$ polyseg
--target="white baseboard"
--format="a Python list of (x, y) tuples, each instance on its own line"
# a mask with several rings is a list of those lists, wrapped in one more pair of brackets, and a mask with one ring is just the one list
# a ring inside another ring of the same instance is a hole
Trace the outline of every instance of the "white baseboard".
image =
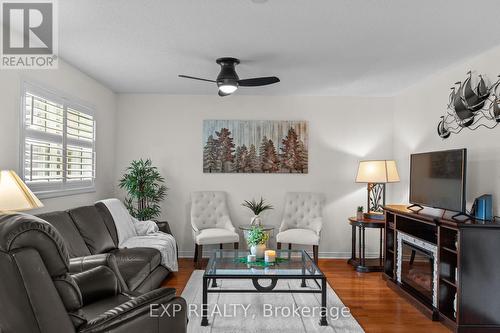
[[(349, 259), (351, 256), (351, 252), (319, 252), (319, 258), (330, 259)], [(179, 258), (193, 258), (194, 256), (194, 252), (192, 251), (179, 251)], [(379, 254), (378, 252), (367, 252), (366, 254), (366, 258), (378, 258)], [(210, 257), (210, 253), (204, 253), (202, 257), (206, 258)]]

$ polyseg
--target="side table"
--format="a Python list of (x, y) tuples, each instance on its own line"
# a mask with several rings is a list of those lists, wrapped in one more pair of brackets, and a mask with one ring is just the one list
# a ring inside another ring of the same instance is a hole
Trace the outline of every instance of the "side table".
[[(383, 271), (383, 232), (385, 225), (385, 220), (366, 219), (364, 218), (359, 220), (355, 217), (349, 217), (349, 223), (352, 228), (352, 242), (351, 257), (347, 262), (353, 266), (358, 272), (378, 272)], [(371, 259), (366, 258), (365, 228), (372, 228), (380, 230), (379, 258)], [(358, 247), (359, 257), (356, 256), (356, 228), (358, 228), (359, 238), (359, 242)]]

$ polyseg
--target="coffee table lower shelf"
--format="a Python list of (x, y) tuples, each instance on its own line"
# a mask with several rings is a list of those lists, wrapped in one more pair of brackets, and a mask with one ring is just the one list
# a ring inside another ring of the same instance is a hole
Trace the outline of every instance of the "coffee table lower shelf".
[[(246, 276), (242, 275), (228, 277), (220, 276), (212, 276), (205, 274), (203, 277), (202, 313), (201, 326), (209, 326), (208, 315), (208, 293), (321, 293), (321, 309), (320, 316), (321, 316), (319, 324), (322, 326), (327, 326), (328, 322), (326, 318), (327, 310), (327, 282), (326, 277), (318, 277), (295, 275), (280, 277), (271, 276), (265, 277)], [(217, 279), (221, 280), (228, 279), (244, 279), (251, 280), (255, 289), (210, 289), (210, 283), (212, 283), (212, 288), (217, 288)], [(274, 289), (279, 279), (286, 280), (302, 280), (301, 287), (307, 287), (306, 280), (312, 280), (315, 282), (319, 289), (308, 290), (296, 289), (298, 290), (282, 289)], [(259, 280), (271, 280), (271, 284), (267, 286), (262, 286), (259, 282)]]

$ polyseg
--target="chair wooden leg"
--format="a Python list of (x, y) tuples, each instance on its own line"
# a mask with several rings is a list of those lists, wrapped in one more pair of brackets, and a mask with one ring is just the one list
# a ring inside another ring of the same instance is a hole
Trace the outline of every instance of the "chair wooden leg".
[(194, 256), (193, 260), (195, 264), (197, 262), (198, 252), (198, 247), (196, 243), (195, 244)]
[(197, 252), (197, 260), (196, 267), (197, 269), (201, 269), (201, 265), (203, 256), (203, 246), (201, 245), (197, 245), (198, 249)]
[(223, 244), (221, 243), (219, 247), (221, 249), (223, 249)]
[(318, 245), (314, 245), (313, 248), (313, 255), (314, 261), (317, 265), (318, 264), (319, 254), (319, 247)]
[(281, 250), (281, 244), (282, 246), (281, 242), (277, 242), (277, 249), (280, 250)]
[(237, 250), (239, 249), (239, 242), (234, 242), (234, 249)]

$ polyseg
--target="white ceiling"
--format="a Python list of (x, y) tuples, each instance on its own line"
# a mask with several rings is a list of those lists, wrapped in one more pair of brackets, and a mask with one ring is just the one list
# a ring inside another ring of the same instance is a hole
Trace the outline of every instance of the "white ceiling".
[(500, 44), (500, 0), (253, 0), (179, 0), (175, 1), (63, 0), (59, 2), (60, 20), (60, 57), (119, 93), (215, 94), (217, 89), (213, 84), (177, 78), (178, 73), (214, 79), (220, 70), (214, 59), (223, 56), (239, 57), (243, 63), (236, 68), (240, 78), (276, 75), (283, 82), (267, 87), (239, 89), (238, 94), (273, 95), (392, 95), (429, 75), (460, 60), (473, 56)]

